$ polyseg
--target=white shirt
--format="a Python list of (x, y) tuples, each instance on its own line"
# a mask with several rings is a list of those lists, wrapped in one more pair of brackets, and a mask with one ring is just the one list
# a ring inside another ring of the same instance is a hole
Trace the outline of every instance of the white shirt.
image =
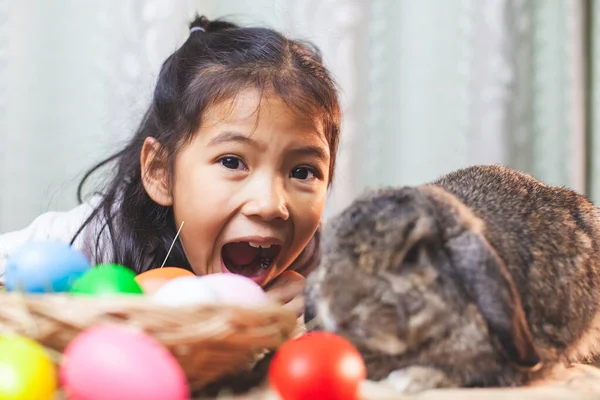
[[(84, 203), (68, 211), (60, 212), (51, 211), (42, 214), (37, 217), (26, 227), (20, 230), (6, 233), (0, 235), (0, 282), (4, 282), (4, 272), (6, 268), (7, 259), (12, 252), (23, 246), (26, 242), (40, 240), (53, 240), (63, 242), (68, 244), (86, 219), (90, 216), (99, 198), (92, 198), (90, 202)], [(73, 244), (73, 248), (77, 249), (91, 259), (92, 254), (98, 230), (101, 226), (97, 217), (89, 224), (84, 229), (78, 236)], [(102, 241), (99, 249), (102, 254), (106, 250)]]

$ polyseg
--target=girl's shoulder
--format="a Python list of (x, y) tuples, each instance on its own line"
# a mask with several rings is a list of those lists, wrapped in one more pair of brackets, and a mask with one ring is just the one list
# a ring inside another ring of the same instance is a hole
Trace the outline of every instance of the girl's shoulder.
[[(29, 241), (48, 240), (58, 241), (66, 243), (70, 243), (73, 238), (85, 221), (89, 218), (98, 202), (99, 198), (93, 198), (88, 201), (68, 211), (48, 211), (38, 216), (27, 226), (20, 230), (0, 234), (0, 281), (3, 281), (2, 276), (4, 272), (6, 261), (11, 253)], [(98, 235), (94, 234), (99, 232), (100, 220), (96, 218), (86, 225), (73, 243), (73, 247), (90, 257), (90, 251), (93, 247), (91, 241)]]

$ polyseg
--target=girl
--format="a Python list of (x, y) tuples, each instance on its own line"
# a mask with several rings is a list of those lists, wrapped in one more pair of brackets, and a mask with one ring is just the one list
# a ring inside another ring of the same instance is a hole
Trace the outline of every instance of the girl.
[[(89, 201), (68, 212), (42, 214), (25, 229), (0, 236), (0, 273), (10, 252), (31, 239), (48, 239), (67, 241), (88, 256), (95, 264), (113, 262), (127, 266), (139, 273), (165, 264), (186, 268), (199, 275), (223, 272), (248, 276), (292, 307), (301, 310), (303, 304), (290, 302), (302, 289), (303, 277), (315, 266), (318, 250), (318, 228), (328, 188), (333, 178), (341, 115), (335, 84), (324, 66), (317, 49), (265, 28), (242, 28), (225, 21), (198, 17), (191, 23), (189, 38), (162, 65), (152, 100), (134, 136), (125, 147), (87, 172), (78, 189), (79, 200), (85, 180), (101, 167), (114, 163), (114, 175), (104, 190)], [(169, 249), (180, 229), (180, 233), (170, 253)]]

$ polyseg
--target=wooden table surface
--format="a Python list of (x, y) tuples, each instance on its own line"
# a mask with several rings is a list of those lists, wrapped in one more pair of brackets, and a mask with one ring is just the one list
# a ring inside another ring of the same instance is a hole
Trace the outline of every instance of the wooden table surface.
[[(483, 400), (519, 399), (530, 400), (600, 400), (600, 368), (584, 365), (579, 365), (566, 369), (557, 369), (552, 376), (542, 381), (536, 382), (527, 387), (516, 388), (490, 389), (442, 389), (432, 390), (413, 395), (405, 395), (398, 393), (382, 384), (369, 381), (364, 382), (360, 389), (360, 395), (359, 400)], [(262, 388), (248, 394), (239, 396), (219, 396), (218, 400), (282, 400), (275, 393), (267, 388)]]

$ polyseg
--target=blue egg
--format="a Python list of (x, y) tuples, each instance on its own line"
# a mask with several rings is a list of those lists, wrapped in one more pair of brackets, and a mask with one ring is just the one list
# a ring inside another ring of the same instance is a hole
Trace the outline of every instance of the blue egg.
[(26, 292), (33, 293), (56, 292), (64, 292), (69, 291), (74, 281), (91, 268), (91, 263), (82, 253), (72, 248), (69, 244), (53, 241), (35, 241), (28, 243), (9, 255), (6, 265), (5, 276), (5, 285), (8, 291), (20, 290)]

